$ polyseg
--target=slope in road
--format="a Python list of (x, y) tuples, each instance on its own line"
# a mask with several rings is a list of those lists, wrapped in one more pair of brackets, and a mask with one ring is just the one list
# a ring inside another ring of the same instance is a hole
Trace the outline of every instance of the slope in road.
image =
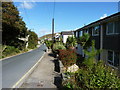
[(41, 58), (45, 51), (46, 47), (45, 45), (41, 45), (40, 47), (30, 52), (25, 53), (17, 56), (15, 56), (11, 58), (6, 59), (2, 61), (2, 88), (11, 88), (24, 74), (31, 69), (32, 66)]

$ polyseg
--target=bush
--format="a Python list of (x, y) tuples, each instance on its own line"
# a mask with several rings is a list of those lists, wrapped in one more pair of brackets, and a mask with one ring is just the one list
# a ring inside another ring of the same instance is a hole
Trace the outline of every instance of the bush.
[(45, 43), (49, 50), (50, 49), (51, 49), (53, 42), (54, 41), (50, 41), (46, 40)]
[(81, 68), (76, 75), (76, 81), (79, 87), (81, 87), (85, 89), (90, 88), (100, 88), (104, 89), (111, 88), (120, 88), (120, 78), (118, 78), (114, 70), (113, 70), (109, 67), (104, 65), (102, 61), (100, 61), (91, 68)]
[(61, 60), (63, 64), (66, 68), (76, 63), (77, 58), (77, 54), (72, 50), (59, 50), (59, 59)]
[(66, 45), (68, 49), (70, 47), (75, 47), (77, 45), (77, 41), (75, 37), (72, 36), (71, 38), (70, 35), (67, 39)]
[(28, 48), (33, 49), (37, 47), (38, 43), (38, 37), (36, 33), (32, 31), (29, 30), (28, 33), (30, 35), (28, 39)]
[(18, 48), (16, 48), (13, 46), (7, 46), (5, 50), (4, 50), (2, 54), (3, 54), (3, 57), (13, 55), (20, 52)]
[(92, 41), (89, 34), (85, 33), (84, 33), (82, 37), (81, 35), (78, 39), (77, 37), (77, 43), (82, 45), (84, 49), (85, 49), (89, 48), (92, 44), (92, 42), (90, 41)]
[(57, 42), (53, 44), (53, 48), (52, 48), (54, 53), (58, 53), (58, 50), (62, 50), (66, 49), (64, 45), (62, 44), (63, 43)]

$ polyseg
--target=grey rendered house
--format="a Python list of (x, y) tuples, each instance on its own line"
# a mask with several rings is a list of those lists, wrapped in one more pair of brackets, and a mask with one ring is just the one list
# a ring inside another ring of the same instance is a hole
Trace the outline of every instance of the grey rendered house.
[[(83, 35), (83, 33), (89, 33), (91, 37), (92, 40), (95, 40), (95, 48), (98, 49), (102, 49), (102, 51), (98, 57), (98, 60), (103, 60), (107, 63), (106, 64), (111, 66), (116, 69), (119, 69), (120, 71), (120, 12), (119, 12), (117, 13), (116, 13), (103, 19), (101, 19), (92, 23), (90, 23), (90, 24), (76, 30), (74, 32), (75, 37), (79, 37)], [(79, 46), (78, 49), (80, 48)]]

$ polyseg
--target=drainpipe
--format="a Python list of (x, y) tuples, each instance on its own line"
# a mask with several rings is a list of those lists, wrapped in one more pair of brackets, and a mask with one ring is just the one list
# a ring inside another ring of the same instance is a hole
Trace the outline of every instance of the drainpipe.
[[(103, 50), (103, 25), (100, 25), (100, 49)], [(102, 55), (103, 51), (101, 51), (100, 56), (100, 60), (104, 59), (103, 58), (103, 53)]]

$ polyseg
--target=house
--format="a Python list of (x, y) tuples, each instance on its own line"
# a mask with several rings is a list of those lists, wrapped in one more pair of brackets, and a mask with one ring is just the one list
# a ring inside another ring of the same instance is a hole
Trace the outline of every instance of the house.
[(60, 41), (60, 35), (61, 37), (60, 33), (55, 33), (55, 37), (54, 35), (55, 39), (55, 40)]
[[(119, 69), (120, 71), (120, 12), (116, 13), (112, 15), (107, 17), (94, 22), (87, 25), (74, 31), (74, 33), (75, 37), (79, 37), (83, 35), (83, 33), (89, 33), (91, 37), (92, 40), (95, 40), (95, 48), (98, 49), (102, 49), (102, 51), (99, 56), (98, 54), (97, 60), (98, 59), (99, 60), (103, 60), (107, 63), (106, 64), (111, 66), (116, 69)], [(78, 48), (79, 54), (83, 54), (84, 53), (80, 51), (82, 50), (80, 45), (77, 46), (79, 46)]]
[(73, 31), (65, 31), (61, 32), (61, 33), (63, 41), (63, 43), (66, 43), (68, 37), (70, 37), (74, 35)]

